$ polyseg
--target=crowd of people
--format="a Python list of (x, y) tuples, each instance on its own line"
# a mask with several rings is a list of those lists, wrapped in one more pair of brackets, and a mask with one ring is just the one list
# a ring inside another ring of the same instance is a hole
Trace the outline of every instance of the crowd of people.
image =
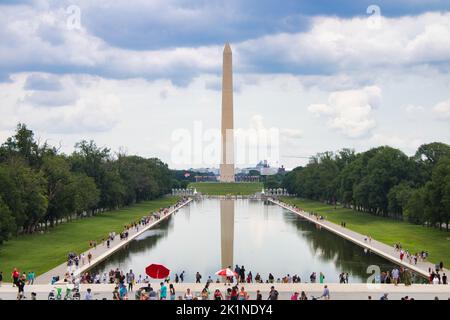
[[(407, 261), (411, 264), (417, 265), (418, 260), (419, 261), (423, 261), (423, 262), (427, 261), (428, 256), (428, 252), (423, 250), (414, 254), (412, 254), (407, 250), (403, 249), (401, 244), (397, 242), (394, 246), (395, 251), (398, 252), (399, 258), (402, 261), (406, 260)], [(441, 261), (440, 266), (441, 264), (440, 269), (443, 269), (443, 264)]]
[[(397, 243), (393, 245), (395, 250), (399, 255), (399, 259), (402, 261), (406, 260), (411, 264), (417, 265), (417, 261), (427, 261), (428, 255), (429, 255), (427, 251), (423, 251), (412, 254), (407, 250), (403, 250), (401, 243)], [(444, 265), (442, 261), (435, 265), (434, 269), (430, 267), (428, 270), (429, 274), (428, 280), (430, 284), (447, 284), (447, 276), (444, 271)]]
[[(206, 280), (206, 284), (224, 282), (224, 285), (252, 283), (265, 283), (269, 284), (278, 283), (319, 283), (323, 284), (327, 282), (324, 272), (312, 272), (307, 279), (303, 279), (297, 274), (292, 275), (288, 274), (281, 277), (275, 277), (271, 272), (264, 279), (259, 272), (253, 275), (252, 271), (246, 272), (245, 266), (236, 265), (233, 271), (236, 276), (229, 276), (222, 279), (217, 276), (214, 280), (210, 274)], [(125, 283), (127, 288), (130, 290), (134, 287), (144, 284), (148, 284), (152, 281), (149, 276), (140, 274), (136, 275), (132, 270), (124, 271), (117, 268), (104, 273), (86, 271), (79, 276), (80, 283), (87, 284), (116, 284)], [(408, 285), (414, 283), (414, 277), (411, 270), (401, 267), (395, 267), (391, 270), (383, 271), (375, 277), (374, 282), (377, 283), (397, 285), (401, 283)], [(175, 273), (174, 278), (167, 277), (164, 281), (176, 284), (185, 282), (186, 273), (184, 270), (180, 273)], [(447, 277), (445, 273), (441, 276), (436, 272), (434, 278), (429, 280), (431, 284), (447, 284)], [(341, 284), (349, 284), (349, 272), (341, 272), (336, 280)], [(203, 283), (203, 277), (198, 271), (194, 275), (195, 283)], [(75, 278), (73, 274), (69, 274), (65, 277), (64, 282), (73, 282)], [(435, 278), (440, 278), (439, 282), (436, 282)]]
[[(152, 287), (151, 280), (148, 276), (137, 275), (131, 270), (125, 272), (117, 268), (101, 274), (86, 272), (77, 277), (72, 274), (64, 279), (65, 285), (71, 285), (78, 289), (80, 284), (114, 284), (115, 287), (111, 297), (115, 300), (124, 300), (129, 299), (129, 294), (134, 291), (134, 299), (143, 300), (223, 300), (247, 300), (251, 299), (262, 300), (262, 294), (258, 290), (252, 298), (245, 289), (245, 284), (256, 283), (303, 283), (298, 275), (290, 276), (289, 274), (281, 278), (275, 278), (271, 272), (264, 281), (258, 272), (254, 278), (251, 271), (247, 273), (245, 267), (236, 265), (234, 269), (235, 276), (227, 277), (222, 281), (218, 278), (214, 281), (211, 276), (208, 277), (202, 290), (196, 293), (189, 289), (182, 295), (176, 295), (174, 286), (185, 281), (185, 271), (175, 275), (173, 282), (169, 276), (161, 282), (157, 290)], [(397, 285), (401, 282), (408, 286), (411, 282), (411, 273), (407, 269), (394, 267), (391, 271), (382, 272), (375, 282)], [(24, 288), (26, 284), (33, 284), (35, 277), (33, 272), (21, 273), (15, 268), (11, 275), (14, 284), (18, 289), (18, 299), (22, 299), (24, 295)], [(309, 278), (309, 283), (319, 283), (324, 284), (322, 296), (318, 297), (311, 296), (311, 299), (323, 298), (330, 299), (329, 287), (325, 284), (325, 275), (321, 272), (312, 272)], [(294, 292), (290, 300), (307, 300), (306, 292)], [(222, 291), (218, 289), (210, 291), (211, 282), (220, 283), (223, 281), (226, 288)], [(272, 286), (267, 299), (272, 300), (278, 300), (278, 291)], [(339, 283), (349, 283), (349, 274), (343, 271), (339, 276)], [(85, 296), (85, 300), (92, 300), (94, 296), (90, 287)], [(195, 272), (196, 283), (203, 283), (201, 273)], [(445, 273), (441, 278), (441, 284), (447, 284)], [(387, 300), (387, 296), (381, 296), (381, 300)], [(3, 275), (0, 271), (1, 278), (3, 281)]]
[[(170, 283), (167, 281), (161, 282), (158, 289), (153, 288), (151, 284), (141, 287), (134, 292), (134, 300), (229, 300), (263, 300), (263, 296), (260, 290), (256, 291), (253, 299), (250, 294), (246, 291), (244, 286), (239, 286), (237, 284), (227, 288), (222, 292), (220, 289), (210, 290), (210, 282), (207, 282), (200, 292), (194, 292), (189, 288), (181, 295), (177, 295), (174, 284)], [(130, 290), (127, 290), (125, 283), (119, 282), (112, 293), (112, 300), (128, 300)], [(272, 285), (266, 299), (269, 300), (278, 300), (279, 296), (279, 292)], [(330, 292), (327, 285), (325, 285), (321, 296), (317, 297), (311, 296), (312, 299), (321, 299), (330, 300)], [(297, 291), (291, 296), (290, 300), (308, 300), (307, 294), (303, 290), (300, 295)]]

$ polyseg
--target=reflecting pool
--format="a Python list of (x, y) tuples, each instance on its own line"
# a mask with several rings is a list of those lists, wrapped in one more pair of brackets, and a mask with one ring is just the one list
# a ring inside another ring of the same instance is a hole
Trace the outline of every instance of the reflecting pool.
[(185, 270), (185, 282), (194, 282), (196, 271), (201, 273), (203, 283), (210, 275), (215, 282), (214, 273), (223, 267), (242, 265), (255, 276), (258, 271), (265, 281), (270, 271), (278, 279), (288, 274), (301, 276), (301, 282), (309, 282), (309, 277), (312, 272), (324, 273), (326, 282), (339, 282), (339, 273), (349, 272), (349, 282), (365, 282), (368, 277), (367, 268), (371, 265), (379, 266), (381, 270), (391, 270), (395, 266), (391, 262), (374, 254), (364, 252), (362, 248), (323, 229), (318, 229), (316, 225), (276, 205), (265, 203), (261, 201), (244, 199), (233, 200), (229, 199), (206, 199), (199, 201), (194, 201), (154, 228), (144, 233), (94, 268), (98, 272), (107, 272), (112, 269), (119, 268), (125, 271), (132, 269), (136, 275), (145, 275), (145, 267), (152, 263), (163, 264), (171, 270), (171, 278)]

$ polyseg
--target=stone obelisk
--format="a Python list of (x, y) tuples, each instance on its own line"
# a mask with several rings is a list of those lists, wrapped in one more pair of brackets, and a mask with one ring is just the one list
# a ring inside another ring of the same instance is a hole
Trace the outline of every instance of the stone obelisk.
[(221, 140), (222, 146), (221, 153), (220, 176), (220, 182), (235, 182), (234, 167), (234, 142), (233, 109), (233, 90), (232, 67), (232, 52), (229, 43), (226, 42), (223, 53), (223, 68), (222, 91), (222, 112), (221, 135)]

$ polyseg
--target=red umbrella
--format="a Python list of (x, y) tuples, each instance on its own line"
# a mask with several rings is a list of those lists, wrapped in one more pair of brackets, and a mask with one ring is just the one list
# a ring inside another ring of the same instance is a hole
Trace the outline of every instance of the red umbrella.
[(226, 269), (222, 269), (216, 272), (215, 274), (220, 276), (229, 277), (237, 277), (237, 274), (232, 270), (228, 268), (224, 268)]
[(151, 264), (145, 269), (147, 276), (148, 274), (151, 278), (158, 279), (163, 279), (169, 276), (170, 272), (170, 270), (164, 266), (163, 265), (155, 264)]

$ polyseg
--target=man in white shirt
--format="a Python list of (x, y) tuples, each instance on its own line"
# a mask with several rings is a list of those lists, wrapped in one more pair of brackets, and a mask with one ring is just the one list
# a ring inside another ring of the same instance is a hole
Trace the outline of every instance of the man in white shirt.
[(399, 270), (396, 268), (395, 267), (392, 271), (392, 277), (394, 281), (394, 283), (396, 286), (399, 282)]
[(86, 293), (85, 295), (85, 299), (83, 300), (93, 300), (93, 296), (92, 295), (91, 290), (92, 289), (88, 288)]
[(434, 283), (432, 284), (439, 284), (440, 282), (438, 277), (436, 276), (438, 275), (435, 275), (432, 282)]

